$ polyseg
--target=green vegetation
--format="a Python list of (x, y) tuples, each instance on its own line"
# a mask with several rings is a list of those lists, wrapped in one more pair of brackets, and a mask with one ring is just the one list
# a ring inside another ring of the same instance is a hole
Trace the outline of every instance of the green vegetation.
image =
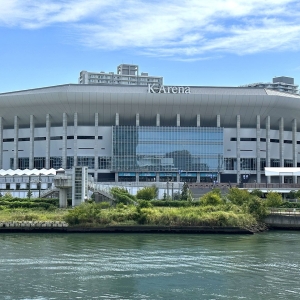
[[(158, 191), (155, 185), (139, 190), (136, 196), (132, 195), (124, 188), (112, 188), (111, 192), (115, 199), (113, 207), (107, 202), (95, 203), (91, 200), (75, 208), (63, 209), (58, 209), (58, 199), (51, 199), (15, 198), (8, 194), (0, 197), (0, 221), (65, 221), (72, 226), (96, 226), (119, 225), (149, 225), (172, 226), (224, 226), (248, 228), (259, 227), (260, 223), (268, 213), (269, 208), (300, 208), (300, 203), (283, 202), (280, 194), (273, 192), (269, 192), (265, 199), (259, 198), (263, 195), (260, 190), (255, 190), (251, 193), (235, 188), (230, 189), (226, 195), (222, 194), (219, 189), (213, 189), (196, 201), (192, 201), (188, 185), (184, 185), (181, 192), (177, 196), (176, 200), (167, 199), (157, 200)], [(300, 192), (294, 191), (290, 194), (290, 199), (298, 199)]]

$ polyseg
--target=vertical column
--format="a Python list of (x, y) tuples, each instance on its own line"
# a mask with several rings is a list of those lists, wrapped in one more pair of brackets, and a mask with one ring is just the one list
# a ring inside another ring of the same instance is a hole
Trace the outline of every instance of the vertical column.
[[(292, 128), (292, 132), (293, 148), (293, 167), (297, 167), (297, 121), (295, 118), (293, 121)], [(294, 176), (293, 181), (295, 183), (297, 183), (297, 176)]]
[(156, 126), (159, 127), (160, 125), (160, 114), (157, 114), (156, 117)]
[(180, 114), (177, 114), (176, 119), (176, 126), (179, 127), (180, 127)]
[(240, 183), (241, 174), (240, 171), (240, 115), (237, 115), (236, 135), (237, 137), (237, 147), (236, 151), (237, 157), (237, 183)]
[[(270, 167), (270, 116), (267, 116), (266, 121), (266, 167)], [(267, 183), (271, 183), (271, 178), (269, 175), (267, 178)]]
[(200, 127), (201, 122), (200, 115), (201, 114), (197, 114), (197, 127)]
[(115, 176), (115, 182), (118, 182), (118, 173), (116, 171)]
[(62, 168), (65, 169), (67, 168), (67, 114), (65, 113), (63, 113), (63, 132), (62, 149)]
[(4, 118), (0, 117), (0, 169), (3, 169), (3, 119)]
[(95, 144), (94, 151), (95, 169), (94, 180), (97, 181), (97, 172), (99, 167), (98, 162), (98, 134), (99, 136), (98, 130), (99, 118), (99, 114), (97, 113), (95, 113), (95, 121), (94, 119), (95, 125)]
[(159, 182), (159, 173), (156, 173), (156, 182)]
[(29, 156), (29, 169), (33, 169), (34, 167), (34, 116), (32, 115), (30, 115), (30, 139)]
[(15, 116), (14, 119), (14, 163), (13, 167), (15, 169), (13, 170), (18, 169), (18, 135), (19, 125), (19, 121), (18, 116)]
[(136, 126), (139, 126), (140, 124), (140, 117), (138, 112), (136, 115)]
[(45, 157), (46, 163), (46, 169), (50, 169), (50, 129), (51, 125), (50, 120), (50, 116), (48, 113), (46, 116), (46, 159)]
[[(281, 116), (279, 123), (279, 151), (280, 151), (279, 155), (280, 161), (280, 167), (284, 167), (284, 120)], [(284, 176), (281, 176), (281, 177), (284, 183)]]
[(261, 172), (260, 168), (261, 154), (260, 144), (261, 132), (260, 119), (260, 115), (257, 115), (256, 133), (256, 156), (257, 160), (256, 163), (257, 183), (261, 183)]
[(119, 126), (119, 113), (116, 113), (115, 118), (115, 126)]
[(200, 182), (200, 173), (197, 173), (197, 181), (195, 182)]
[(217, 115), (217, 127), (220, 127), (220, 115)]
[(73, 165), (76, 166), (77, 166), (77, 148), (78, 150), (77, 144), (78, 128), (78, 113), (76, 113), (78, 112), (74, 113), (74, 144), (73, 149), (74, 147), (74, 152)]

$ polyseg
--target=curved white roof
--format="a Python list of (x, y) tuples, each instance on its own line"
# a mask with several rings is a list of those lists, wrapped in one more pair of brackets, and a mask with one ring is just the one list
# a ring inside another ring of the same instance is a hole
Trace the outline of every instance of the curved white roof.
[(99, 112), (99, 126), (110, 126), (115, 124), (115, 115), (119, 113), (120, 125), (135, 125), (135, 116), (139, 114), (141, 126), (155, 126), (156, 115), (160, 114), (161, 126), (175, 126), (176, 115), (180, 113), (181, 126), (196, 126), (196, 115), (201, 114), (201, 127), (215, 126), (217, 114), (221, 116), (221, 127), (236, 128), (236, 115), (241, 115), (241, 127), (247, 128), (256, 127), (257, 115), (260, 115), (262, 124), (266, 117), (270, 115), (271, 129), (278, 129), (278, 120), (283, 117), (286, 130), (292, 129), (292, 119), (300, 120), (300, 96), (291, 94), (274, 92), (263, 88), (198, 87), (190, 86), (191, 94), (179, 94), (165, 93), (157, 94), (148, 92), (147, 86), (92, 85), (71, 84), (67, 85), (57, 86), (21, 91), (0, 94), (0, 114), (3, 118), (3, 128), (14, 128), (14, 117), (18, 115), (19, 127), (29, 127), (29, 116), (34, 115), (36, 127), (44, 127), (47, 113), (51, 115), (51, 126), (62, 126), (62, 114), (66, 112), (68, 116), (68, 124), (74, 124), (74, 113), (78, 113), (78, 124), (90, 125), (94, 126), (94, 113)]
[(42, 170), (34, 169), (30, 170), (28, 169), (22, 170), (18, 169), (14, 170), (10, 169), (6, 170), (0, 169), (0, 176), (24, 176), (30, 176), (49, 175), (56, 175), (56, 170), (54, 169), (40, 169)]

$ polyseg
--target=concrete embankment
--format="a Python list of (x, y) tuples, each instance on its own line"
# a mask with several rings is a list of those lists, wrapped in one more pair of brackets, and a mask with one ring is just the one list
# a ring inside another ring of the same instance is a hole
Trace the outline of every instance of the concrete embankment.
[(270, 215), (266, 217), (264, 221), (270, 229), (285, 229), (300, 230), (300, 215), (296, 214), (285, 215), (283, 214), (270, 214)]
[(74, 227), (68, 226), (68, 224), (64, 222), (39, 222), (27, 221), (19, 222), (16, 221), (12, 222), (0, 222), (0, 232), (49, 232), (74, 233), (174, 233), (181, 234), (179, 233), (194, 234), (211, 234), (215, 233), (220, 234), (220, 233), (229, 234), (252, 234), (253, 231), (241, 228), (235, 227), (220, 227), (198, 226), (150, 226), (146, 225), (132, 226), (122, 226), (120, 225), (116, 226), (94, 227)]

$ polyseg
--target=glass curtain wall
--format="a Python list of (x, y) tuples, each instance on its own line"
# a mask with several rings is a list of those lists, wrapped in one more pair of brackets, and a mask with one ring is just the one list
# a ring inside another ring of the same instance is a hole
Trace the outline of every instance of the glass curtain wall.
[(209, 127), (157, 127), (115, 126), (113, 129), (113, 148), (112, 169), (116, 171), (187, 171), (221, 171), (223, 156), (223, 128)]

